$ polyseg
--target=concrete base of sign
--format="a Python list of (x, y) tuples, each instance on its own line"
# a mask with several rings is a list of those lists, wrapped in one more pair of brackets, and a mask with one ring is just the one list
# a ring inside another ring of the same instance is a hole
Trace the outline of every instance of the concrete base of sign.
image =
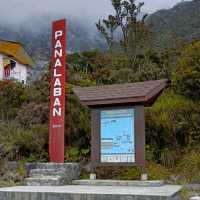
[(30, 177), (25, 179), (25, 184), (28, 186), (56, 186), (69, 184), (74, 180), (78, 178), (80, 173), (79, 169), (79, 165), (76, 163), (66, 163), (62, 164), (58, 163), (38, 163), (35, 168), (30, 170), (29, 175)]
[(164, 185), (164, 181), (159, 181), (161, 180), (155, 181), (129, 181), (113, 180), (75, 180), (71, 182), (73, 183), (71, 184), (79, 185), (102, 186), (132, 186), (149, 187), (159, 187)]
[(21, 199), (29, 200), (59, 200), (109, 200), (107, 199), (114, 200), (172, 200), (181, 200), (179, 193), (181, 187), (173, 185), (165, 185), (158, 187), (144, 187), (122, 186), (97, 186), (75, 185), (70, 185), (66, 186), (22, 186), (6, 188), (0, 188), (0, 200), (23, 200)]

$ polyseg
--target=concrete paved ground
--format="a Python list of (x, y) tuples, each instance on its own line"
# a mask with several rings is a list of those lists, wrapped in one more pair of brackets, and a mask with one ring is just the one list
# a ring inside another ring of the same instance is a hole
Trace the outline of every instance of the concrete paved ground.
[(119, 195), (148, 196), (153, 196), (170, 197), (176, 194), (181, 188), (181, 186), (173, 185), (166, 185), (159, 187), (143, 187), (121, 186), (97, 186), (75, 185), (69, 185), (67, 186), (21, 186), (5, 188), (0, 188), (0, 194), (5, 193), (47, 193), (68, 194), (100, 194), (105, 195), (103, 194)]

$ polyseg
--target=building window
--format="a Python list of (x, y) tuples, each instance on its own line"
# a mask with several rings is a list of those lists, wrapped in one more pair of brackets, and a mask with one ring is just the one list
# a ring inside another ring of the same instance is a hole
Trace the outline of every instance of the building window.
[(12, 60), (10, 60), (11, 71), (12, 70), (16, 67), (16, 61)]

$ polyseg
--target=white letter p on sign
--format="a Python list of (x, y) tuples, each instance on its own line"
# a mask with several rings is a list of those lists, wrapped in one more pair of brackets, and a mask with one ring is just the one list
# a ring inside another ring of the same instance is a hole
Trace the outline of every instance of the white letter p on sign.
[(63, 35), (63, 31), (56, 31), (55, 34), (55, 38), (56, 40)]

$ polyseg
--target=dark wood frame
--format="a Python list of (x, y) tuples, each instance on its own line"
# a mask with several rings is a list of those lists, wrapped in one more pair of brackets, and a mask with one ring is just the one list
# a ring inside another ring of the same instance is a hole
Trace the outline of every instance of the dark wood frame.
[[(141, 166), (145, 166), (145, 126), (144, 109), (144, 105), (126, 105), (122, 106), (118, 106), (112, 107), (114, 106), (100, 107), (92, 108), (91, 111), (91, 119), (92, 117), (91, 124), (91, 130), (92, 134), (91, 145), (92, 146), (91, 151), (91, 155), (92, 167), (93, 169), (98, 166), (132, 166), (136, 165)], [(109, 109), (107, 110), (116, 109), (127, 109), (129, 108), (133, 108), (135, 116), (134, 121), (134, 125), (135, 131), (134, 129), (135, 143), (135, 162), (119, 163), (102, 163), (100, 160), (100, 114), (102, 110), (104, 110)]]

